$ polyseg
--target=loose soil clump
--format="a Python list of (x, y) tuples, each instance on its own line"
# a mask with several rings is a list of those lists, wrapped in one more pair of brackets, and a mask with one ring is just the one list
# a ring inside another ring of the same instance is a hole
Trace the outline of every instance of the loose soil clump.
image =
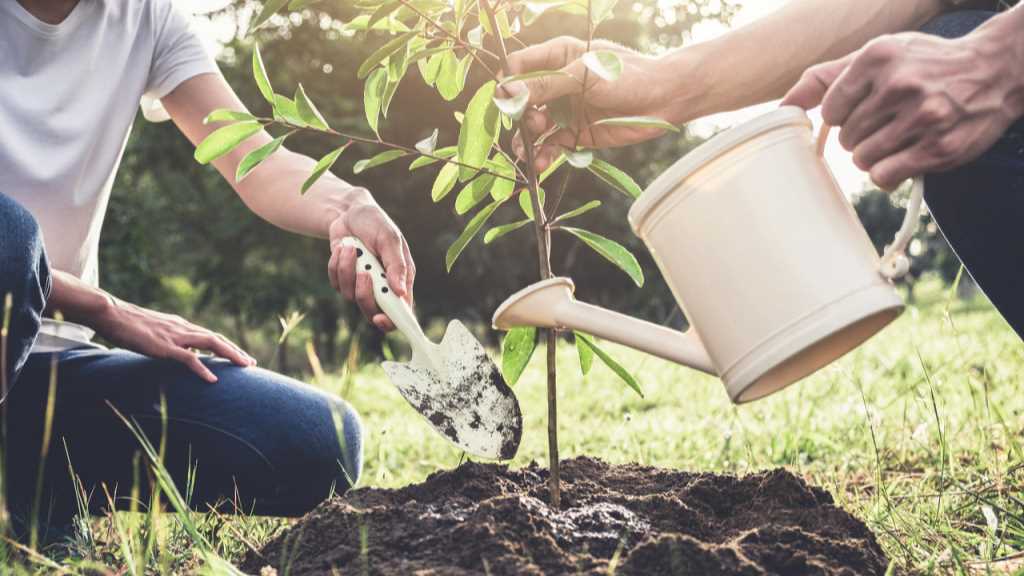
[(884, 574), (888, 563), (872, 532), (860, 521), (836, 506), (828, 493), (781, 469), (741, 477), (676, 471), (636, 465), (612, 465), (583, 456), (562, 463), (562, 510), (548, 507), (547, 472), (535, 464), (518, 470), (495, 464), (467, 463), (454, 470), (435, 473), (422, 483), (395, 490), (365, 488), (325, 502), (242, 563), (250, 574), (269, 566), (294, 576), (336, 574), (505, 575), (607, 574), (640, 575), (656, 574), (829, 575)]

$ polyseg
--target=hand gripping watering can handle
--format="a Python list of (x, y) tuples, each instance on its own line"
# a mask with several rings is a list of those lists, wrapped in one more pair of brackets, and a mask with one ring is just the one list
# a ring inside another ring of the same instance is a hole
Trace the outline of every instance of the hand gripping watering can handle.
[[(887, 245), (881, 257), (880, 273), (889, 280), (895, 280), (904, 276), (909, 272), (910, 264), (906, 251), (919, 226), (921, 206), (923, 202), (924, 184), (924, 177), (920, 176), (913, 179), (911, 194), (903, 222), (892, 243)], [(823, 124), (817, 138), (817, 151), (820, 156), (824, 156), (825, 147), (831, 128), (828, 124)]]

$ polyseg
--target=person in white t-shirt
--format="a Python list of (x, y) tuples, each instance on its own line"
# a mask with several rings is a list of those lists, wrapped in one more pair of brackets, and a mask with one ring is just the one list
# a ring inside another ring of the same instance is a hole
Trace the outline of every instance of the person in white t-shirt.
[[(124, 302), (98, 288), (97, 248), (111, 186), (141, 100), (148, 118), (165, 112), (194, 145), (219, 126), (202, 123), (215, 108), (245, 110), (184, 16), (167, 0), (0, 0), (0, 299), (10, 296), (9, 329), (0, 359), (6, 447), (6, 501), (15, 521), (24, 525), (35, 512), (58, 528), (75, 512), (75, 496), (66, 458), (93, 498), (90, 509), (102, 509), (101, 484), (122, 495), (130, 494), (138, 443), (111, 407), (140, 425), (155, 444), (159, 441), (163, 405), (167, 416), (167, 466), (182, 488), (191, 467), (197, 468), (192, 504), (202, 509), (221, 500), (260, 514), (301, 515), (333, 491), (343, 491), (360, 476), (361, 426), (357, 414), (343, 401), (283, 376), (255, 368), (255, 360), (225, 337), (182, 319)], [(271, 140), (264, 131), (213, 163), (253, 212), (282, 229), (331, 241), (323, 258), (328, 282), (345, 297), (356, 301), (373, 324), (385, 331), (394, 326), (376, 307), (369, 276), (355, 269), (355, 250), (339, 246), (342, 238), (354, 235), (381, 258), (392, 290), (411, 302), (415, 268), (406, 239), (368, 191), (328, 174), (303, 195), (298, 192), (315, 162), (282, 147), (238, 184), (232, 175), (247, 152)], [(52, 366), (57, 374), (48, 461), (39, 462)], [(44, 509), (35, 509), (34, 485), (42, 464)], [(90, 342), (94, 332), (117, 348), (108, 349)]]

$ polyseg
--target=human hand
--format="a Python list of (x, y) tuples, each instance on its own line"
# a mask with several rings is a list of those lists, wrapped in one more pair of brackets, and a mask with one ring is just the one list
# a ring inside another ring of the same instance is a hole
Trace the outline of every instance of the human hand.
[(154, 311), (111, 298), (109, 305), (88, 323), (96, 332), (114, 345), (152, 357), (171, 359), (182, 363), (206, 381), (213, 384), (218, 379), (209, 368), (202, 363), (196, 350), (209, 351), (240, 366), (254, 366), (257, 361), (224, 336), (189, 322), (179, 316)]
[(413, 305), (413, 287), (416, 270), (408, 244), (395, 224), (364, 189), (355, 189), (354, 193), (359, 195), (359, 199), (330, 225), (329, 232), (331, 255), (328, 265), (328, 274), (332, 287), (349, 300), (354, 300), (368, 319), (382, 331), (392, 331), (396, 328), (387, 316), (381, 312), (376, 303), (371, 279), (366, 271), (356, 269), (356, 249), (351, 246), (342, 246), (341, 241), (347, 237), (357, 237), (379, 258), (386, 272), (388, 283), (394, 293)]
[(1015, 120), (1024, 114), (1024, 79), (1019, 69), (1024, 51), (1016, 32), (995, 34), (993, 27), (982, 27), (972, 34), (953, 41), (918, 33), (904, 33), (880, 38), (844, 58), (810, 68), (784, 98), (783, 105), (795, 105), (809, 109), (821, 104), (824, 122), (841, 128), (839, 140), (844, 148), (853, 152), (854, 161), (881, 189), (892, 190), (904, 180), (927, 173), (949, 170), (972, 161), (990, 148)]
[[(679, 96), (673, 78), (680, 75), (665, 73), (661, 60), (604, 40), (593, 40), (590, 51), (608, 51), (616, 53), (622, 62), (622, 73), (616, 80), (609, 82), (587, 71), (582, 59), (587, 49), (586, 43), (576, 38), (563, 36), (509, 54), (508, 65), (511, 75), (544, 70), (558, 70), (565, 73), (511, 82), (502, 87), (511, 96), (529, 88), (529, 107), (523, 119), (529, 132), (535, 139), (545, 136), (534, 157), (537, 171), (545, 170), (564, 149), (572, 149), (575, 145), (592, 148), (624, 146), (656, 137), (665, 132), (655, 128), (604, 125), (592, 126), (594, 122), (604, 118), (627, 116), (651, 116), (677, 123), (673, 105)], [(557, 126), (547, 106), (566, 95), (572, 99), (572, 125), (563, 128)], [(518, 155), (523, 156), (522, 137), (518, 134), (513, 145)], [(584, 77), (588, 86), (584, 103), (581, 98)]]

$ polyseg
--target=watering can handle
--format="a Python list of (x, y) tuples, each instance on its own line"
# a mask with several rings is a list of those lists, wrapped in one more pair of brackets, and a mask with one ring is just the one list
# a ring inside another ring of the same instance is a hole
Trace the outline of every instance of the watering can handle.
[[(896, 234), (893, 242), (885, 247), (881, 260), (880, 273), (889, 280), (895, 280), (904, 276), (909, 272), (910, 264), (906, 251), (919, 226), (921, 206), (923, 202), (924, 184), (924, 176), (914, 177), (909, 201), (902, 225)], [(824, 156), (825, 146), (832, 127), (824, 123), (818, 133), (816, 145), (819, 156)]]

